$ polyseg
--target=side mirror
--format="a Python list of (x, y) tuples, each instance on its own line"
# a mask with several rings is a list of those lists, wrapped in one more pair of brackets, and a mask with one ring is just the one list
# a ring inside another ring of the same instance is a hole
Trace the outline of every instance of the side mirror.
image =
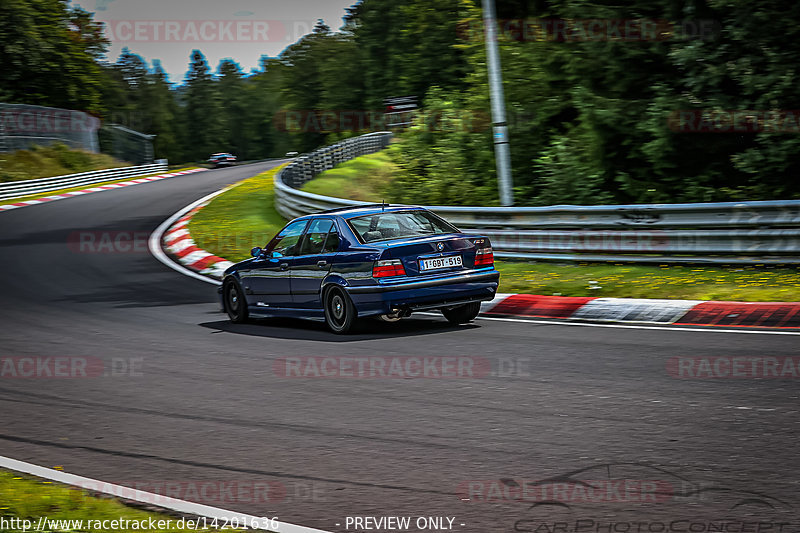
[(260, 247), (255, 247), (251, 249), (250, 253), (252, 257), (258, 257), (260, 256), (262, 252), (262, 248)]

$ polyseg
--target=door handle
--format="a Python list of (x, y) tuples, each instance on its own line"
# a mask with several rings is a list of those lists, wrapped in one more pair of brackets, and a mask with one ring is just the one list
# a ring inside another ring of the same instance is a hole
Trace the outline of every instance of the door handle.
[(321, 260), (317, 262), (317, 265), (320, 267), (325, 267), (327, 265), (327, 261), (323, 260)]
[(281, 271), (285, 271), (288, 270), (289, 266), (288, 263), (280, 263), (279, 267)]

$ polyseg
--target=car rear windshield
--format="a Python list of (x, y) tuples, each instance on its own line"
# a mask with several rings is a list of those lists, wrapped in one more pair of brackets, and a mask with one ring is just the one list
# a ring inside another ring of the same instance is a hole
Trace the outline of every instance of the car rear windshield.
[(456, 228), (430, 212), (417, 210), (413, 211), (393, 212), (384, 212), (352, 218), (347, 220), (359, 238), (365, 243), (438, 234), (453, 233), (459, 232)]

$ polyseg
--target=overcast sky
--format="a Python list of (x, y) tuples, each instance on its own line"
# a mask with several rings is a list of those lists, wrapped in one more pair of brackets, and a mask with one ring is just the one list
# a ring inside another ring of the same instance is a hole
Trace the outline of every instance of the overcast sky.
[(276, 56), (287, 46), (312, 29), (317, 19), (322, 19), (335, 31), (342, 26), (346, 8), (357, 0), (73, 0), (73, 4), (95, 14), (95, 20), (107, 22), (107, 35), (112, 42), (108, 54), (108, 61), (115, 62), (124, 46), (142, 56), (151, 67), (154, 59), (160, 60), (172, 83), (183, 83), (192, 49), (201, 49), (215, 72), (221, 59), (233, 58), (247, 74), (258, 66), (261, 55)]

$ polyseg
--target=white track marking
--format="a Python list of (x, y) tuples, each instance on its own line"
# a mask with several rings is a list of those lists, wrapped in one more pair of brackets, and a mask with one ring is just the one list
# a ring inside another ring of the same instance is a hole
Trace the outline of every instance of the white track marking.
[(682, 318), (691, 310), (703, 301), (695, 300), (645, 299), (621, 298), (597, 298), (586, 303), (574, 311), (570, 318), (574, 319), (593, 320), (608, 322), (626, 322), (660, 324), (670, 324)]
[(181, 258), (183, 264), (188, 264), (192, 266), (199, 261), (207, 257), (213, 256), (213, 254), (203, 250), (200, 250), (189, 253)]
[[(708, 328), (703, 328), (679, 326), (657, 326), (622, 324), (591, 323), (564, 321), (558, 321), (534, 319), (495, 317), (490, 317), (478, 316), (477, 320), (485, 320), (521, 323), (530, 323), (565, 326), (574, 326), (608, 328), (653, 330), (674, 331), (687, 331), (713, 333), (763, 334), (770, 335), (785, 335), (796, 336), (800, 335), (800, 331), (784, 331), (762, 330), (734, 329), (722, 329), (716, 326), (711, 326)], [(435, 313), (423, 313), (427, 315), (441, 316)]]
[[(6, 199), (14, 203), (7, 204), (0, 206), (0, 212), (13, 209), (40, 204), (63, 199), (71, 198), (76, 196), (120, 188), (143, 183), (155, 181), (178, 175), (179, 174), (162, 174), (160, 175), (138, 180), (120, 182), (112, 184), (98, 186), (77, 191), (70, 192), (24, 201), (15, 201), (15, 199)], [(180, 174), (188, 174), (207, 170), (200, 168), (196, 168), (185, 171)], [(30, 194), (15, 198), (17, 200), (31, 195)]]
[(185, 249), (190, 247), (194, 245), (194, 242), (190, 238), (186, 238), (176, 242), (173, 244), (166, 246), (167, 249), (170, 253), (175, 254), (184, 250)]
[(174, 214), (162, 223), (150, 236), (148, 243), (151, 254), (161, 262), (170, 268), (180, 273), (211, 284), (217, 285), (221, 285), (221, 282), (199, 274), (171, 260), (162, 249), (161, 244), (163, 235), (177, 220), (196, 207), (227, 191), (235, 186), (235, 185), (224, 188), (208, 195), (186, 206)]
[[(0, 455), (0, 467), (68, 485), (85, 489), (94, 492), (117, 496), (124, 493), (124, 499), (150, 504), (166, 509), (189, 515), (229, 521), (237, 517), (239, 521), (245, 520), (250, 524), (263, 524), (263, 518), (186, 501), (134, 489), (59, 471), (5, 457)], [(277, 531), (281, 533), (330, 533), (323, 530), (316, 529), (278, 521)], [(268, 529), (263, 527), (251, 528), (252, 529)]]
[(485, 312), (489, 310), (503, 301), (508, 297), (516, 295), (516, 293), (496, 293), (494, 299), (490, 301), (481, 302), (481, 313)]

